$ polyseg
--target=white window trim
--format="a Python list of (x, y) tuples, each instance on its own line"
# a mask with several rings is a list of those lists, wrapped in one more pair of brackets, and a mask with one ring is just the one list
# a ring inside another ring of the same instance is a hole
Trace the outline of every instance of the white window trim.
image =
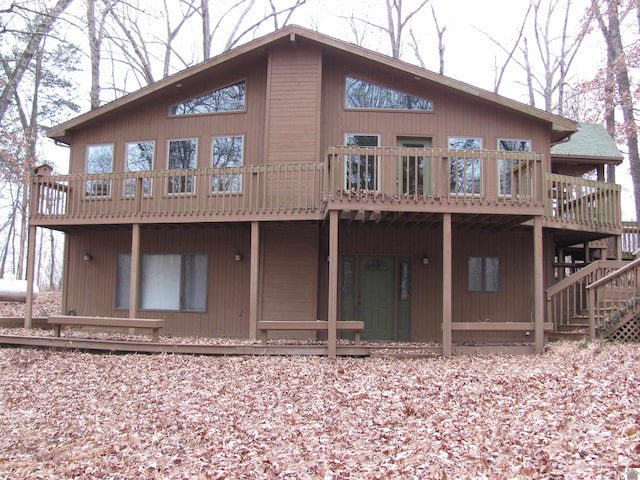
[[(223, 167), (214, 167), (213, 163), (214, 143), (216, 138), (227, 138), (238, 137), (242, 138), (241, 159), (241, 164), (237, 167), (227, 167), (230, 168), (239, 168), (242, 170), (245, 164), (245, 134), (229, 134), (227, 135), (215, 135), (211, 137), (211, 144), (210, 167), (213, 168), (225, 168)], [(209, 185), (209, 193), (212, 195), (238, 195), (243, 193), (243, 177), (242, 173), (238, 173), (238, 190), (234, 191), (213, 191), (211, 183)], [(212, 182), (213, 174), (210, 179)]]
[[(199, 137), (187, 137), (185, 138), (178, 138), (168, 139), (166, 145), (167, 150), (166, 159), (167, 170), (194, 170), (198, 168), (199, 146)], [(171, 169), (169, 165), (170, 159), (170, 146), (171, 142), (183, 141), (188, 140), (195, 140), (196, 144), (194, 158), (195, 156), (195, 166), (188, 169)], [(191, 191), (186, 192), (169, 192), (168, 186), (169, 178), (167, 176), (165, 187), (165, 191), (168, 196), (189, 196), (196, 195), (197, 189), (197, 176), (193, 175), (193, 187)]]
[[(140, 172), (153, 171), (155, 163), (156, 157), (156, 140), (134, 140), (125, 142), (124, 155), (124, 172)], [(153, 146), (153, 152), (151, 162), (151, 166), (149, 170), (145, 170), (135, 171), (128, 169), (128, 149), (129, 145), (135, 144), (139, 144), (141, 143), (151, 143)], [(153, 181), (151, 177), (150, 177), (145, 179), (147, 180), (149, 185), (149, 191), (146, 193), (143, 192), (143, 196), (148, 197), (152, 196), (153, 186)], [(125, 179), (125, 185), (123, 191), (123, 196), (126, 198), (132, 198), (136, 195), (126, 195), (126, 181)]]
[[(378, 148), (380, 147), (382, 135), (378, 133), (360, 133), (348, 132), (344, 134), (344, 142), (345, 146), (348, 146), (348, 140), (347, 140), (349, 136), (364, 136), (377, 137), (378, 141), (376, 147), (369, 147), (372, 148)], [(376, 181), (377, 189), (372, 191), (380, 191), (381, 179), (381, 159), (379, 155), (376, 158), (376, 171), (377, 169)], [(345, 160), (344, 171), (344, 177), (343, 188), (347, 189), (348, 169), (348, 164)]]
[[(449, 187), (449, 195), (455, 196), (466, 197), (482, 197), (485, 188), (484, 185), (484, 163), (482, 158), (478, 158), (480, 166), (480, 174), (479, 191), (478, 193), (472, 192), (471, 193), (463, 191), (464, 192), (452, 192)], [(456, 139), (479, 140), (480, 144), (480, 148), (475, 150), (482, 150), (484, 142), (483, 141), (483, 137), (468, 136), (458, 135), (455, 135), (447, 137), (447, 148), (451, 150), (451, 139)], [(449, 157), (449, 177), (451, 174), (451, 165), (450, 160), (454, 157)], [(469, 158), (466, 160), (475, 160), (475, 158)]]

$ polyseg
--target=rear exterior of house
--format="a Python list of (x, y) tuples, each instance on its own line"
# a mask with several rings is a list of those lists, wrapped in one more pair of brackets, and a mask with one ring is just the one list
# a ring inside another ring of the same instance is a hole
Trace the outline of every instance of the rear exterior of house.
[[(257, 337), (257, 321), (329, 320), (328, 353), (335, 354), (337, 320), (364, 320), (363, 340), (438, 342), (447, 356), (458, 343), (529, 343), (541, 352), (548, 329), (544, 289), (559, 280), (556, 265), (564, 249), (621, 235), (619, 187), (601, 180), (587, 181), (555, 171), (550, 148), (579, 129), (576, 123), (293, 25), (150, 86), (50, 130), (49, 136), (71, 146), (70, 174), (61, 176), (37, 170), (32, 184), (30, 227), (54, 228), (66, 233), (63, 310), (80, 315), (165, 318), (164, 335)], [(273, 332), (286, 337), (316, 339), (316, 332)], [(600, 158), (594, 168), (599, 171), (620, 159)], [(563, 172), (569, 172), (572, 159), (562, 157)]]

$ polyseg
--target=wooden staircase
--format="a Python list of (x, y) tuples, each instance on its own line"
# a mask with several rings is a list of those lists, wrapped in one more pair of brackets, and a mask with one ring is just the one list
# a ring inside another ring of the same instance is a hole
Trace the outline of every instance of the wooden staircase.
[(601, 338), (615, 341), (640, 342), (640, 259), (631, 262), (609, 261), (598, 261), (590, 264), (547, 290), (547, 321), (553, 322), (554, 330), (547, 337), (548, 341), (567, 340), (579, 340)]

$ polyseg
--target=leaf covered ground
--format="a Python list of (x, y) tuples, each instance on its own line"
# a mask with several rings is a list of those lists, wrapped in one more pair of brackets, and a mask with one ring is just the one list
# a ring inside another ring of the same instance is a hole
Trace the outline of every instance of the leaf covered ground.
[(640, 349), (639, 345), (557, 344), (542, 356), (486, 356), (400, 360), (387, 358), (335, 359), (304, 357), (210, 357), (167, 355), (105, 355), (75, 352), (9, 348), (0, 349), (0, 478), (359, 478), (621, 478), (625, 467), (640, 463)]

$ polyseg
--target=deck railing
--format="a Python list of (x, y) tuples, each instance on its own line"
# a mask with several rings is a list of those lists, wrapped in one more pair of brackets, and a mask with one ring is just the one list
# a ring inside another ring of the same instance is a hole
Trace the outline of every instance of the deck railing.
[(565, 226), (571, 226), (578, 227), (582, 225), (606, 227), (621, 227), (621, 219), (620, 186), (615, 184), (588, 180), (580, 178), (555, 174), (546, 174), (545, 177), (547, 197), (546, 202), (546, 217), (548, 221), (557, 222)]
[(637, 315), (640, 309), (640, 258), (631, 262), (627, 262), (624, 266), (587, 286), (589, 310), (589, 336), (592, 340), (599, 334), (605, 334), (613, 332), (618, 327), (623, 326), (624, 322), (629, 321)]
[(623, 231), (621, 238), (622, 246), (622, 253), (625, 258), (633, 258), (633, 256), (640, 248), (640, 222), (622, 221)]
[(310, 164), (253, 166), (183, 170), (172, 170), (33, 177), (31, 200), (31, 220), (62, 219), (70, 221), (108, 220), (115, 223), (118, 219), (187, 217), (196, 219), (200, 217), (255, 213), (261, 214), (318, 212), (321, 207), (321, 194), (324, 165), (320, 163)]
[(403, 202), (433, 203), (445, 200), (449, 203), (489, 202), (494, 204), (527, 205), (542, 205), (542, 155), (533, 153), (480, 150), (456, 150), (442, 149), (335, 146), (328, 149), (329, 174), (326, 180), (325, 189), (329, 198), (334, 200), (378, 198)]
[(587, 287), (607, 275), (626, 264), (622, 261), (609, 261), (601, 260), (592, 263), (552, 286), (546, 291), (547, 307), (547, 322), (552, 322), (555, 330), (559, 330), (562, 326), (570, 324), (573, 318), (587, 310), (588, 302)]

